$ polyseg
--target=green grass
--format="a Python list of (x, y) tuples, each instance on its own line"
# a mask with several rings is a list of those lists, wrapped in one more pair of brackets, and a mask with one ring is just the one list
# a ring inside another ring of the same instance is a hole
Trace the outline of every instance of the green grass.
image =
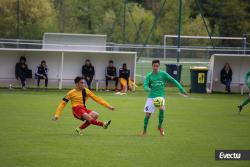
[(105, 130), (99, 127), (91, 126), (86, 129), (83, 136), (78, 136), (74, 131), (77, 126), (82, 123), (78, 120), (74, 119), (71, 113), (70, 105), (67, 106), (58, 122), (50, 121), (58, 104), (67, 91), (33, 91), (29, 90), (25, 91), (18, 90), (12, 91), (0, 89), (0, 166), (15, 167), (28, 167), (32, 166), (37, 167), (58, 166), (62, 167), (77, 166), (95, 167), (120, 166), (150, 167), (154, 166), (161, 167), (184, 166), (196, 167), (226, 166), (224, 167), (237, 166), (242, 167), (250, 165), (250, 161), (214, 161), (214, 155), (215, 149), (250, 149), (250, 106), (246, 107), (240, 116), (236, 111), (236, 106), (245, 96), (236, 95), (218, 94), (207, 95), (201, 94), (191, 94), (189, 98), (184, 98), (178, 94), (173, 88), (168, 89), (167, 104), (167, 110), (164, 125), (167, 133), (165, 137), (161, 137), (156, 129), (157, 123), (158, 111), (154, 114), (149, 123), (148, 135), (144, 137), (140, 136), (142, 131), (144, 114), (143, 109), (146, 98), (146, 94), (142, 91), (130, 94), (126, 96), (117, 96), (110, 92), (102, 92), (96, 93), (105, 99), (116, 107), (116, 111), (112, 112), (100, 106), (89, 100), (87, 104), (88, 107), (100, 113), (100, 120), (105, 120), (112, 119), (112, 123), (109, 129)]

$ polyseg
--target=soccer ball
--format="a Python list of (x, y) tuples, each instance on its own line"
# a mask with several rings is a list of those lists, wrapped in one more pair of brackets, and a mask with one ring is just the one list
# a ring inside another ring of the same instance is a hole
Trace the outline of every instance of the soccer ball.
[(162, 97), (157, 97), (153, 99), (153, 103), (155, 107), (159, 107), (158, 108), (163, 106), (164, 100), (164, 98)]

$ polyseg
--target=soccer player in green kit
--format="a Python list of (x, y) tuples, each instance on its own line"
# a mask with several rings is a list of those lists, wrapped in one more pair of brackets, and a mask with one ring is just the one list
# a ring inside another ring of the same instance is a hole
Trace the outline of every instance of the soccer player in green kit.
[[(242, 101), (240, 105), (238, 105), (238, 112), (240, 113), (244, 106), (248, 104), (250, 101), (250, 92), (249, 95), (246, 99)], [(249, 70), (245, 75), (244, 79), (245, 83), (250, 90), (250, 68)]]
[(185, 90), (178, 81), (177, 81), (167, 73), (164, 71), (159, 70), (160, 66), (160, 61), (158, 60), (153, 60), (152, 63), (152, 67), (153, 71), (148, 73), (144, 82), (144, 89), (147, 93), (148, 91), (148, 96), (144, 109), (145, 114), (144, 123), (143, 135), (146, 135), (148, 123), (151, 115), (155, 110), (156, 109), (153, 103), (153, 98), (157, 97), (161, 97), (164, 99), (163, 106), (159, 108), (159, 118), (158, 129), (160, 133), (161, 137), (165, 135), (164, 130), (162, 127), (163, 119), (164, 119), (165, 105), (165, 90), (166, 84), (167, 82), (171, 82), (176, 86), (177, 86), (180, 91), (184, 97), (187, 97), (187, 94)]

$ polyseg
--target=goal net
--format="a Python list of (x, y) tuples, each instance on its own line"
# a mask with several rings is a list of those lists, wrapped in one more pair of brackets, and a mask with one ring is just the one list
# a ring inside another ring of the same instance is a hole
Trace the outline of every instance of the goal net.
[[(182, 56), (181, 57), (205, 58), (209, 59), (211, 55), (216, 54), (245, 54), (246, 46), (247, 44), (246, 37), (213, 37), (205, 36), (180, 36), (180, 50), (179, 50)], [(164, 58), (169, 57), (169, 54), (173, 54), (174, 49), (176, 54), (178, 50), (177, 46), (178, 38), (178, 36), (177, 35), (164, 35)]]

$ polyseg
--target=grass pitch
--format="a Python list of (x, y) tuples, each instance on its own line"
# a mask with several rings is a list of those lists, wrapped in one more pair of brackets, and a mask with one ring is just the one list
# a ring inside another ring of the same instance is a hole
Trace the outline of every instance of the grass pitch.
[(250, 166), (250, 161), (215, 161), (214, 158), (215, 149), (250, 149), (250, 105), (246, 107), (240, 116), (236, 111), (236, 105), (245, 97), (238, 95), (216, 94), (209, 95), (203, 94), (191, 94), (189, 98), (184, 98), (176, 93), (176, 89), (170, 88), (167, 94), (167, 109), (165, 115), (164, 127), (166, 131), (166, 136), (162, 138), (157, 130), (158, 116), (158, 110), (152, 117), (149, 122), (148, 135), (143, 137), (140, 135), (142, 131), (144, 114), (143, 109), (146, 98), (146, 94), (142, 91), (131, 93), (125, 96), (118, 96), (111, 92), (98, 92), (97, 94), (105, 99), (116, 107), (116, 112), (109, 111), (91, 100), (87, 102), (87, 107), (100, 113), (100, 120), (104, 120), (112, 119), (112, 123), (109, 129), (105, 130), (99, 127), (91, 126), (86, 129), (83, 136), (77, 135), (74, 130), (81, 122), (73, 118), (69, 104), (64, 110), (60, 119), (58, 122), (50, 121), (58, 104), (67, 91), (35, 91), (29, 90), (25, 91), (17, 90), (12, 91), (0, 89), (0, 166), (17, 167), (38, 167), (57, 166), (64, 167), (75, 166), (98, 167), (117, 166), (121, 167), (126, 166), (145, 167), (188, 166), (192, 167), (215, 166), (240, 166), (238, 167)]

